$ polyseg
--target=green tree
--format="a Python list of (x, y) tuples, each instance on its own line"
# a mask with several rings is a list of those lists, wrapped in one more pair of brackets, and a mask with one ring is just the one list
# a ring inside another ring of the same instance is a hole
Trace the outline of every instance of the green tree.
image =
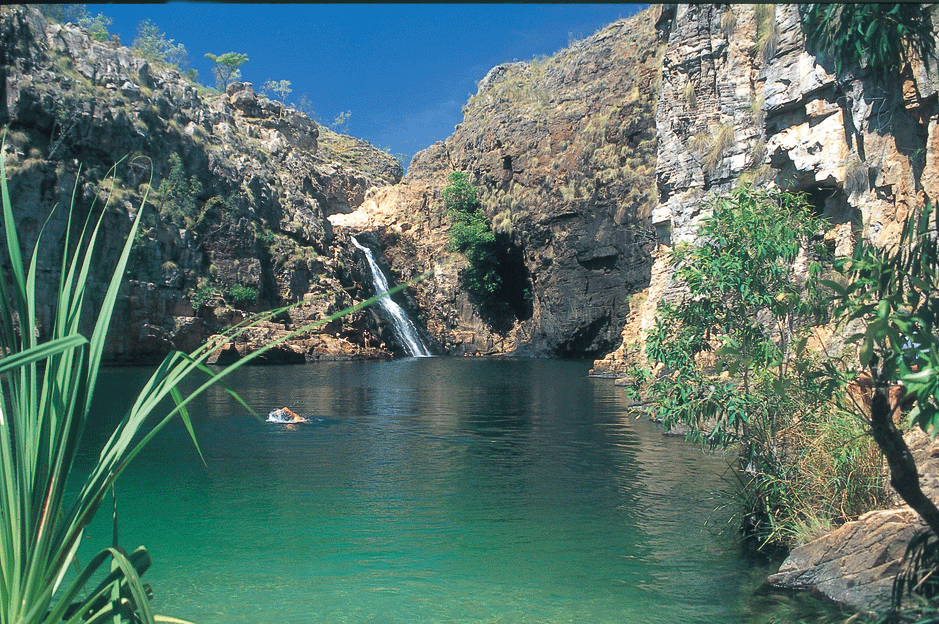
[[(836, 313), (846, 322), (860, 323), (863, 328), (848, 339), (860, 343), (859, 354), (860, 363), (870, 376), (874, 390), (870, 411), (871, 432), (887, 459), (891, 472), (891, 484), (910, 506), (919, 513), (935, 535), (939, 537), (939, 509), (920, 490), (917, 470), (901, 434), (894, 425), (894, 417), (901, 406), (890, 401), (889, 390), (902, 382), (906, 401), (912, 408), (908, 415), (908, 422), (935, 436), (939, 428), (939, 242), (933, 207), (929, 205), (906, 221), (898, 244), (878, 247), (866, 240), (860, 241), (851, 257), (837, 260), (835, 267), (843, 279), (825, 283), (835, 291)], [(833, 377), (840, 371), (831, 370)]]
[(292, 91), (291, 86), (291, 82), (287, 80), (281, 80), (276, 82), (272, 80), (267, 80), (262, 87), (264, 90), (271, 91), (279, 95), (282, 106), (281, 111), (281, 115), (283, 115), (283, 110), (286, 106), (286, 98)]
[(305, 94), (301, 94), (297, 106), (297, 110), (305, 115), (311, 119), (315, 119), (316, 114), (313, 108), (312, 103), (308, 96)]
[[(764, 540), (780, 538), (779, 519), (788, 503), (786, 467), (777, 450), (779, 430), (790, 423), (793, 413), (816, 410), (825, 397), (802, 374), (809, 365), (804, 349), (809, 326), (819, 319), (821, 294), (816, 281), (826, 249), (812, 241), (814, 236), (824, 230), (824, 221), (816, 217), (802, 196), (743, 187), (726, 196), (714, 196), (707, 202), (711, 214), (700, 222), (696, 244), (678, 245), (668, 258), (678, 282), (685, 285), (688, 293), (678, 301), (660, 304), (656, 321), (645, 342), (649, 362), (658, 366), (655, 377), (638, 376), (653, 416), (669, 428), (685, 429), (690, 439), (714, 448), (740, 444), (742, 473), (750, 476), (742, 494), (749, 501), (751, 530)], [(795, 266), (805, 259), (810, 279), (801, 281)]]
[(154, 24), (148, 19), (144, 19), (138, 24), (136, 37), (132, 44), (133, 51), (141, 57), (151, 62), (165, 62), (181, 67), (187, 63), (188, 55), (185, 47), (182, 43), (174, 45), (174, 40), (166, 38), (165, 34)]
[(240, 66), (249, 60), (246, 54), (231, 52), (220, 55), (216, 55), (211, 53), (206, 53), (205, 57), (215, 63), (213, 70), (216, 80), (216, 85), (219, 90), (224, 92), (228, 85), (240, 78)]
[(348, 121), (351, 116), (351, 111), (347, 111), (341, 112), (334, 118), (332, 125), (337, 132), (344, 131), (348, 125)]
[[(824, 222), (813, 215), (804, 198), (786, 193), (768, 192), (746, 187), (734, 190), (729, 197), (712, 197), (708, 204), (712, 214), (702, 220), (698, 232), (699, 244), (678, 246), (668, 257), (677, 278), (689, 291), (680, 302), (662, 305), (658, 320), (646, 343), (649, 358), (674, 372), (663, 385), (663, 398), (673, 399), (655, 406), (666, 425), (681, 424), (690, 427), (694, 439), (721, 446), (754, 436), (751, 410), (764, 401), (758, 399), (753, 377), (770, 370), (777, 385), (786, 382), (798, 342), (817, 306), (819, 292), (812, 279), (801, 284), (794, 267), (801, 250), (808, 250), (815, 259), (824, 255), (824, 248), (812, 243), (812, 236), (824, 230)], [(735, 377), (722, 385), (725, 392), (713, 391), (696, 362), (701, 354), (711, 351), (716, 341), (719, 363)], [(778, 410), (770, 405), (759, 405), (766, 412), (767, 441), (775, 435)], [(809, 264), (810, 277), (816, 277), (822, 266), (814, 259)]]
[(866, 3), (800, 5), (800, 18), (808, 46), (828, 56), (834, 63), (836, 72), (840, 74), (853, 65), (870, 68), (875, 77), (880, 78), (898, 74), (909, 61), (911, 50), (923, 61), (935, 57), (935, 35), (930, 14), (935, 10), (935, 5)]
[(69, 22), (78, 23), (79, 19), (90, 17), (85, 4), (41, 4), (38, 7), (43, 16), (48, 20), (60, 23), (65, 23)]
[(161, 199), (161, 212), (169, 215), (178, 226), (190, 227), (198, 221), (199, 209), (199, 201), (198, 197), (202, 192), (201, 182), (194, 176), (187, 177), (181, 159), (178, 154), (172, 153), (169, 158), (170, 170), (159, 186), (158, 193)]
[[(891, 485), (930, 528), (916, 535), (909, 542), (903, 565), (893, 587), (893, 611), (884, 622), (935, 622), (939, 606), (939, 507), (922, 491), (917, 467), (904, 438), (903, 431), (895, 425), (904, 411), (908, 426), (918, 427), (935, 438), (939, 430), (939, 225), (934, 207), (928, 204), (907, 218), (897, 244), (877, 246), (865, 239), (858, 242), (851, 257), (838, 259), (834, 265), (840, 279), (825, 282), (833, 292), (834, 312), (843, 324), (859, 330), (848, 339), (860, 344), (858, 355), (873, 391), (868, 413), (864, 415), (870, 433), (888, 462)], [(832, 362), (828, 367), (829, 377), (843, 382), (851, 376), (850, 368)], [(928, 599), (907, 610), (900, 609), (908, 594), (917, 594)], [(890, 399), (895, 390), (903, 390), (902, 400)]]
[(443, 198), (447, 214), (452, 221), (448, 234), (448, 245), (451, 250), (462, 252), (470, 263), (460, 273), (463, 286), (478, 303), (490, 301), (498, 294), (502, 286), (502, 280), (499, 270), (499, 256), (496, 238), (489, 225), (477, 199), (476, 188), (470, 184), (465, 174), (461, 172), (453, 172), (449, 177), (450, 185), (443, 190)]
[(108, 28), (112, 25), (113, 20), (99, 12), (97, 16), (93, 17), (87, 14), (78, 18), (78, 25), (88, 30), (91, 37), (96, 41), (102, 42), (107, 40), (109, 36)]

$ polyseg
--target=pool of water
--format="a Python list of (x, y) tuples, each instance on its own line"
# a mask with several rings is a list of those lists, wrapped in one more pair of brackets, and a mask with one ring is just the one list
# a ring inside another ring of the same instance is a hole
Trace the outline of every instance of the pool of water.
[[(244, 368), (228, 384), (262, 415), (283, 405), (310, 419), (308, 424), (274, 424), (255, 418), (221, 389), (214, 389), (191, 408), (204, 465), (182, 426), (172, 426), (155, 440), (120, 479), (117, 490), (122, 545), (147, 545), (155, 564), (143, 579), (153, 586), (156, 611), (204, 624), (278, 623), (644, 623), (700, 623), (828, 621), (833, 609), (806, 596), (758, 591), (773, 564), (742, 551), (727, 523), (730, 511), (714, 509), (725, 502), (727, 459), (706, 454), (679, 439), (664, 436), (656, 424), (628, 416), (623, 393), (608, 381), (587, 378), (585, 362), (468, 358), (422, 358), (393, 361)], [(144, 380), (144, 369), (107, 369), (97, 401), (101, 424), (90, 436), (98, 441)], [(86, 539), (87, 551), (108, 544), (111, 520), (102, 512)]]

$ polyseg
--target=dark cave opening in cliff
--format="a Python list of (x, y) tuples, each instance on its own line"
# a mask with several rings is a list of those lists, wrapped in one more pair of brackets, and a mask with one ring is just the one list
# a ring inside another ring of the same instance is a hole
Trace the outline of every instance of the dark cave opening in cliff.
[(825, 216), (829, 215), (836, 210), (836, 206), (845, 203), (844, 193), (840, 191), (837, 187), (815, 186), (798, 190), (805, 193), (807, 202), (810, 205), (815, 216)]
[(510, 308), (516, 320), (522, 321), (530, 319), (533, 313), (533, 308), (531, 298), (531, 290), (532, 286), (530, 274), (524, 260), (524, 256), (521, 247), (510, 242), (500, 248), (502, 255), (500, 265), (500, 273), (502, 280), (502, 298)]
[(533, 315), (531, 275), (524, 261), (523, 249), (504, 234), (496, 234), (497, 273), (500, 279), (500, 286), (497, 292), (484, 299), (471, 298), (483, 320), (497, 333), (504, 334), (511, 330), (516, 322), (530, 319)]

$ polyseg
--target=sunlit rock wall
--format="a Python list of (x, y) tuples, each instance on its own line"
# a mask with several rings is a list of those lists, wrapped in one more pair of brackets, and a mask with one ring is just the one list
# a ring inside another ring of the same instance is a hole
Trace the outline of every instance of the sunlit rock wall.
[(626, 362), (640, 351), (641, 339), (654, 321), (657, 303), (678, 293), (664, 256), (677, 241), (693, 241), (705, 197), (747, 182), (807, 193), (815, 208), (833, 224), (826, 237), (838, 253), (848, 253), (859, 235), (883, 244), (895, 239), (909, 210), (939, 196), (936, 67), (917, 64), (885, 82), (875, 82), (867, 68), (852, 67), (838, 77), (831, 62), (806, 50), (796, 5), (682, 5), (665, 7), (661, 29), (669, 33), (656, 119), (659, 141), (656, 172), (659, 201), (651, 214), (657, 237), (650, 283), (642, 309), (635, 313), (623, 332), (624, 345), (596, 364), (596, 371), (613, 375), (623, 373)]

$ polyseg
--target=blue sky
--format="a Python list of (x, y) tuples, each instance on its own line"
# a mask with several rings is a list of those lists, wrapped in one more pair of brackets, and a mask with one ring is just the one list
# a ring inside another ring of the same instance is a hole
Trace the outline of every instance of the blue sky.
[(118, 34), (125, 46), (132, 44), (139, 22), (147, 17), (171, 39), (184, 45), (201, 83), (213, 85), (212, 63), (203, 57), (205, 53), (243, 52), (251, 59), (241, 67), (242, 79), (254, 83), (256, 90), (267, 80), (290, 80), (292, 90), (287, 103), (295, 103), (305, 93), (320, 122), (330, 124), (341, 111), (352, 111), (345, 132), (409, 159), (414, 153), (448, 137), (462, 120), (461, 109), (488, 70), (499, 63), (529, 60), (541, 54), (551, 54), (617, 20), (635, 14), (642, 6), (625, 4), (475, 4), (471, 5), (313, 4), (236, 4), (172, 2), (165, 4), (88, 4), (91, 15), (103, 14), (113, 19), (110, 32)]

